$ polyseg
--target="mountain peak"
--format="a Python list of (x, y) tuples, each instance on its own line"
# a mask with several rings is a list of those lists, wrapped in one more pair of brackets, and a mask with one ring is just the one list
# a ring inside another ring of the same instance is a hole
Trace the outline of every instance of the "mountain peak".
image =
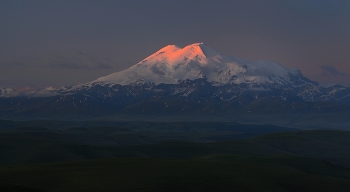
[(201, 49), (202, 48), (206, 46), (203, 42), (199, 43), (195, 43), (185, 46), (184, 48), (188, 47), (197, 48)]
[(195, 55), (199, 55), (205, 57), (205, 58), (210, 57), (216, 56), (221, 54), (217, 52), (212, 49), (202, 42), (201, 43), (197, 43), (191, 44), (183, 48), (184, 52), (191, 52)]
[(203, 43), (195, 43), (186, 46), (182, 48), (176, 45), (168, 45), (162, 48), (153, 54), (146, 58), (137, 64), (146, 64), (158, 62), (166, 63), (168, 65), (173, 66), (173, 65), (183, 61), (184, 62), (194, 60), (203, 61), (204, 63), (205, 58), (214, 56), (220, 54), (213, 50)]

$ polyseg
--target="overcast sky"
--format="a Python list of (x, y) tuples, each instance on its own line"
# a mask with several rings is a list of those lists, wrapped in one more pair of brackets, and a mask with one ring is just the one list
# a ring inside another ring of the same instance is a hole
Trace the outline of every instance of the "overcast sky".
[(97, 78), (129, 67), (168, 44), (175, 44), (183, 46), (197, 42), (203, 42), (213, 49), (224, 54), (251, 60), (272, 60), (288, 67), (300, 69), (306, 77), (324, 84), (338, 83), (350, 86), (350, 2), (346, 0), (228, 0), (200, 0), (196, 1), (186, 0), (167, 1), (163, 0), (93, 0), (0, 0), (0, 87), (9, 87), (20, 89), (27, 87), (34, 88), (45, 86), (60, 86), (88, 82)]

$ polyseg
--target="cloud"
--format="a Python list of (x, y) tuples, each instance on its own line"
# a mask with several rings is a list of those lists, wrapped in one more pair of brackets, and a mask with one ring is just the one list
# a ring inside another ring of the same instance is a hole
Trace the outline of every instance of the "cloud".
[(335, 66), (328, 65), (324, 65), (319, 67), (321, 68), (323, 72), (322, 71), (322, 75), (327, 76), (331, 75), (336, 76), (347, 76), (347, 74), (343, 72), (337, 71), (339, 70), (334, 67)]
[(26, 64), (22, 62), (16, 61), (11, 61), (9, 62), (0, 62), (0, 66), (7, 67), (19, 67), (26, 66)]
[(49, 63), (48, 62), (47, 67), (61, 68), (72, 69), (107, 69), (112, 68), (112, 64), (111, 66), (112, 61), (111, 60), (101, 59), (99, 57), (92, 54), (88, 54), (81, 51), (78, 52), (78, 53), (71, 56), (67, 56), (57, 55), (56, 58)]
[(35, 89), (28, 86), (24, 86), (26, 87), (21, 87), (16, 89), (16, 92), (22, 93), (34, 90)]
[(15, 56), (7, 61), (0, 61), (0, 67), (21, 67), (42, 68), (47, 68), (70, 69), (84, 69), (88, 70), (95, 69), (109, 69), (113, 67), (114, 61), (107, 57), (101, 58), (92, 54), (87, 54), (80, 51), (76, 53), (72, 53), (65, 55), (48, 55), (43, 57), (31, 56), (32, 57), (26, 56)]
[(55, 59), (50, 62), (46, 64), (42, 65), (42, 67), (54, 68), (58, 68), (75, 69), (87, 69), (88, 67), (89, 66), (85, 63), (81, 63), (78, 59), (74, 58), (67, 58), (63, 56), (57, 55)]
[(105, 63), (99, 63), (93, 67), (96, 69), (109, 69), (113, 67), (109, 64)]
[(87, 69), (89, 68), (88, 65), (83, 65), (76, 63), (71, 62), (67, 61), (69, 62), (63, 62), (55, 61), (50, 63), (46, 66), (44, 67), (52, 68), (69, 69)]

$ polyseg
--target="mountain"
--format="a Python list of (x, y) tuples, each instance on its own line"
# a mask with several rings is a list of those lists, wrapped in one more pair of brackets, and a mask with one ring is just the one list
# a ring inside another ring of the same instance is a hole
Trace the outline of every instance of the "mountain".
[[(190, 85), (181, 86), (185, 82), (189, 82), (198, 80), (202, 80), (221, 91), (217, 92), (212, 92), (213, 96), (220, 94), (222, 97), (224, 93), (253, 91), (269, 95), (275, 95), (272, 93), (278, 90), (300, 98), (306, 101), (339, 101), (345, 103), (350, 104), (350, 89), (344, 86), (336, 85), (329, 87), (322, 87), (316, 82), (310, 80), (302, 75), (298, 69), (291, 69), (274, 62), (268, 61), (250, 61), (238, 58), (227, 56), (217, 52), (203, 43), (195, 43), (181, 48), (175, 45), (170, 45), (166, 46), (128, 69), (105, 76), (88, 83), (81, 85), (69, 86), (56, 90), (41, 90), (36, 92), (37, 95), (51, 93), (55, 92), (63, 94), (80, 91), (87, 91), (99, 86), (107, 88), (112, 88), (107, 95), (99, 96), (106, 97), (112, 96), (117, 89), (112, 87), (127, 86), (138, 87), (143, 86), (147, 89), (155, 89), (162, 84), (175, 86), (170, 95), (179, 95), (181, 92), (184, 97), (194, 90), (188, 87)], [(224, 86), (226, 91), (220, 90)]]
[(7, 97), (11, 95), (9, 94), (12, 94), (14, 92), (13, 89), (8, 88), (4, 88), (0, 87), (0, 97)]
[(182, 48), (175, 45), (169, 45), (156, 52), (135, 65), (123, 71), (119, 72), (97, 79), (92, 83), (127, 85), (141, 80), (157, 84), (176, 84), (184, 80), (193, 80), (202, 78), (206, 78), (208, 82), (218, 85), (228, 84), (255, 83), (270, 84), (275, 83), (280, 84), (291, 83), (291, 77), (300, 76), (301, 72), (295, 69), (290, 69), (276, 63), (265, 61), (250, 62), (244, 60), (226, 56), (215, 51), (209, 47), (202, 43), (195, 43)]
[(181, 115), (188, 114), (209, 115), (253, 113), (265, 114), (272, 113), (287, 113), (291, 114), (310, 113), (349, 112), (350, 97), (350, 88), (338, 85), (323, 87), (303, 76), (299, 69), (292, 69), (270, 61), (250, 61), (224, 55), (212, 49), (203, 43), (196, 43), (181, 48), (175, 45), (168, 45), (128, 69), (105, 76), (84, 84), (67, 86), (59, 88), (43, 88), (17, 97), (5, 98), (0, 99), (0, 116), (7, 116), (18, 115), (38, 117), (47, 116), (56, 118), (57, 114), (63, 117), (93, 117), (120, 114), (147, 115)]

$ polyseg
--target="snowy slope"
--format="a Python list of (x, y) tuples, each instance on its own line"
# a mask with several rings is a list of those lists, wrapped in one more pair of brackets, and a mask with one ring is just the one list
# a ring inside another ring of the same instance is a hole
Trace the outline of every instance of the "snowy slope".
[(164, 91), (170, 96), (189, 97), (198, 93), (212, 97), (216, 97), (228, 101), (238, 97), (243, 93), (247, 91), (256, 91), (255, 97), (260, 94), (283, 97), (286, 95), (299, 97), (306, 101), (339, 101), (350, 104), (350, 88), (335, 85), (330, 87), (323, 87), (318, 84), (304, 77), (298, 69), (291, 69), (274, 62), (268, 61), (249, 61), (224, 55), (212, 49), (203, 43), (195, 43), (182, 48), (175, 45), (168, 45), (131, 67), (125, 70), (111, 74), (88, 83), (57, 88), (48, 87), (25, 93), (25, 96), (32, 97), (48, 97), (58, 95), (69, 95), (80, 94), (98, 98), (118, 98), (122, 103), (126, 97), (136, 97), (140, 96), (141, 100), (150, 96), (160, 91)]
[(162, 83), (169, 84), (175, 84), (180, 81), (188, 79), (193, 80), (201, 78), (206, 78), (208, 82), (218, 85), (232, 83), (236, 84), (245, 83), (250, 83), (269, 84), (274, 83), (281, 84), (290, 83), (290, 77), (302, 75), (298, 69), (291, 69), (273, 62), (265, 61), (248, 61), (232, 57), (226, 56), (215, 51), (203, 43), (195, 43), (182, 48), (175, 45), (169, 45), (163, 48), (131, 67), (123, 71), (117, 72), (104, 77), (99, 78), (91, 83), (108, 84), (114, 84), (127, 85), (137, 81), (142, 81), (151, 82), (157, 85)]
[(11, 95), (14, 91), (12, 89), (8, 88), (1, 88), (0, 86), (0, 97), (7, 97)]

